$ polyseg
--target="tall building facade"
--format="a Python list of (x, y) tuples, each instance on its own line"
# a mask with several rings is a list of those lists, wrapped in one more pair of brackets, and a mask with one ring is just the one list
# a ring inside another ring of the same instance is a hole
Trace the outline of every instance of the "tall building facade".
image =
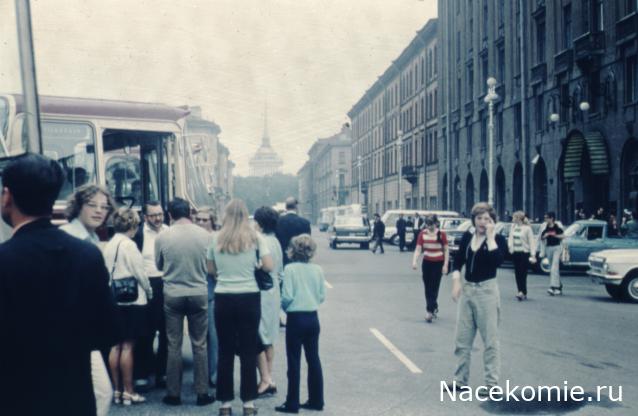
[(439, 188), (438, 149), (439, 137), (437, 100), (439, 101), (438, 72), (437, 18), (428, 21), (398, 57), (349, 111), (348, 115), (352, 122), (352, 201), (366, 205), (369, 212), (381, 212), (394, 208), (417, 209), (439, 209)]
[(303, 166), (298, 173), (300, 211), (314, 223), (319, 218), (320, 209), (357, 202), (351, 198), (352, 182), (351, 159), (352, 145), (351, 128), (347, 124), (342, 127), (340, 132), (330, 137), (318, 139), (308, 151), (309, 160)]
[[(440, 67), (441, 76), (439, 171), (441, 176), (440, 189), (444, 207), (468, 213), (474, 202), (487, 199), (489, 184), (489, 142), (491, 130), (494, 144), (492, 181), (496, 208), (501, 216), (518, 209), (524, 209), (534, 218), (540, 218), (548, 210), (557, 211), (562, 221), (571, 222), (580, 209), (591, 214), (600, 206), (613, 213), (637, 208), (638, 182), (637, 106), (638, 96), (636, 55), (638, 51), (636, 1), (568, 0), (507, 1), (503, 0), (439, 0), (439, 34), (442, 56)], [(499, 98), (494, 105), (494, 130), (490, 129), (489, 108), (484, 99), (487, 92), (486, 79), (494, 77)]]

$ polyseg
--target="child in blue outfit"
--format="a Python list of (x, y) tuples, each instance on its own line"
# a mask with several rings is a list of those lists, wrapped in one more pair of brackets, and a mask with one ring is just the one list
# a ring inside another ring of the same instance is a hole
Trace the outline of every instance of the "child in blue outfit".
[[(287, 313), (286, 342), (288, 389), (285, 403), (275, 408), (276, 411), (286, 413), (298, 413), (300, 407), (305, 409), (318, 410), (323, 410), (324, 405), (322, 368), (319, 356), (319, 339), (320, 327), (317, 310), (325, 298), (325, 280), (323, 271), (319, 265), (309, 263), (316, 250), (316, 244), (308, 234), (303, 234), (292, 239), (288, 251), (288, 256), (292, 262), (285, 266), (281, 297), (282, 309)], [(300, 404), (300, 363), (302, 346), (305, 351), (308, 368), (308, 386), (309, 398), (306, 403)]]

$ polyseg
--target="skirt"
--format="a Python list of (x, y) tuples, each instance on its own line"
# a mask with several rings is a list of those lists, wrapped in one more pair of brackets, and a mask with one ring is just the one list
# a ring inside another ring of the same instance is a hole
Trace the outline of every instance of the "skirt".
[(118, 307), (120, 318), (121, 333), (123, 341), (134, 341), (147, 333), (148, 329), (147, 305), (118, 305)]

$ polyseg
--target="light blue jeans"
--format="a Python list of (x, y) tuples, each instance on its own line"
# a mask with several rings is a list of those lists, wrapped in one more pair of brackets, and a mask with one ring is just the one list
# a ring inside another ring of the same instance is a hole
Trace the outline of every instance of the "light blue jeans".
[(483, 282), (475, 283), (463, 281), (462, 292), (458, 306), (455, 347), (455, 355), (458, 360), (454, 378), (459, 385), (468, 385), (470, 372), (471, 353), (477, 329), (483, 341), (484, 347), (484, 372), (486, 385), (491, 386), (497, 385), (499, 381), (500, 365), (500, 347), (498, 333), (498, 329), (500, 317), (500, 294), (496, 277)]
[(214, 293), (216, 282), (211, 276), (208, 276), (208, 344), (208, 359), (209, 381), (216, 383), (217, 373), (218, 349), (218, 342), (214, 316)]

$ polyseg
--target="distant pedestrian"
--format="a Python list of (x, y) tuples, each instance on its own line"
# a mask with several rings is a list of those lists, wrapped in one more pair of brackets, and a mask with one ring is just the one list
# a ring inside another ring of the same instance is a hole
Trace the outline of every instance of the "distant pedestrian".
[(261, 292), (261, 317), (259, 327), (259, 342), (258, 367), (260, 378), (257, 391), (259, 396), (277, 393), (277, 389), (272, 376), (274, 358), (275, 354), (274, 345), (279, 333), (280, 290), (279, 283), (282, 279), (283, 269), (283, 256), (280, 245), (275, 235), (275, 231), (279, 214), (275, 210), (269, 207), (261, 207), (255, 211), (254, 216), (257, 229), (262, 235), (272, 257), (273, 268), (270, 272), (273, 282), (273, 288)]
[[(216, 283), (215, 277), (207, 273), (208, 301), (208, 333), (207, 337), (208, 359), (208, 364), (209, 384), (211, 387), (216, 386), (218, 353), (218, 345), (217, 332), (215, 327), (214, 310), (214, 294)], [(212, 208), (206, 207), (202, 207), (197, 212), (194, 218), (194, 222), (206, 230), (207, 232), (212, 233), (218, 228), (215, 214)]]
[(395, 224), (398, 237), (399, 241), (399, 246), (400, 252), (403, 252), (405, 248), (406, 241), (405, 237), (406, 235), (407, 223), (403, 216), (403, 214), (400, 214), (398, 219)]
[[(474, 205), (471, 212), (471, 219), (476, 231), (472, 234), (469, 230), (463, 235), (453, 262), (453, 283), (452, 296), (454, 300), (459, 302), (456, 331), (455, 354), (458, 360), (454, 378), (457, 387), (463, 388), (468, 385), (469, 379), (471, 355), (473, 344), (477, 331), (480, 333), (484, 346), (485, 381), (487, 389), (481, 390), (481, 394), (486, 395), (491, 388), (498, 385), (500, 369), (500, 353), (498, 332), (500, 308), (500, 295), (496, 276), (498, 267), (502, 264), (507, 244), (505, 238), (495, 232), (496, 212), (492, 206), (483, 202)], [(464, 278), (461, 277), (461, 270), (465, 266)]]
[(544, 217), (546, 225), (541, 234), (541, 239), (545, 245), (545, 255), (549, 262), (550, 270), (550, 288), (548, 289), (548, 293), (553, 296), (558, 295), (562, 295), (562, 284), (560, 278), (560, 264), (561, 242), (564, 237), (564, 230), (556, 221), (556, 216), (554, 212), (548, 212)]
[(604, 208), (600, 207), (599, 207), (596, 212), (592, 217), (592, 219), (598, 220), (601, 221), (606, 221), (607, 219), (606, 217)]
[[(288, 321), (286, 333), (286, 342), (288, 386), (286, 401), (281, 405), (275, 408), (276, 411), (286, 413), (298, 413), (299, 408), (321, 411), (324, 406), (322, 366), (319, 355), (319, 343), (320, 325), (317, 310), (325, 298), (325, 280), (323, 271), (319, 265), (309, 263), (316, 250), (316, 244), (309, 235), (301, 235), (293, 239), (289, 251), (289, 257), (292, 262), (285, 267), (282, 294), (282, 306), (288, 315)], [(304, 351), (308, 368), (308, 400), (300, 405), (300, 364), (302, 347)]]
[[(92, 184), (88, 184), (80, 187), (71, 195), (67, 204), (66, 215), (69, 222), (59, 228), (60, 229), (84, 241), (89, 242), (97, 246), (100, 240), (95, 230), (103, 225), (116, 206), (109, 192), (104, 187)], [(92, 352), (91, 357), (93, 389), (95, 394), (98, 416), (106, 415), (108, 413), (113, 395), (113, 390), (106, 366), (112, 345), (104, 345), (101, 351), (96, 350)]]
[(219, 232), (213, 235), (213, 239), (208, 249), (208, 272), (216, 277), (215, 300), (215, 318), (219, 347), (217, 385), (217, 395), (222, 404), (219, 410), (221, 416), (231, 415), (234, 396), (234, 365), (235, 355), (239, 355), (240, 363), (240, 397), (243, 403), (243, 414), (247, 416), (256, 415), (254, 401), (257, 397), (257, 378), (256, 374), (259, 330), (261, 312), (260, 291), (254, 274), (257, 267), (267, 272), (273, 271), (273, 263), (269, 247), (264, 238), (251, 227), (246, 206), (242, 200), (234, 199), (226, 205), (222, 226)]
[(276, 237), (280, 243), (283, 254), (283, 262), (285, 266), (289, 261), (286, 251), (291, 240), (294, 237), (301, 234), (311, 234), (310, 222), (306, 219), (299, 216), (297, 212), (298, 206), (298, 202), (296, 198), (292, 197), (288, 197), (285, 202), (285, 206), (286, 212), (279, 217), (276, 230)]
[(516, 211), (513, 215), (513, 224), (510, 231), (508, 239), (508, 248), (512, 256), (515, 271), (515, 275), (518, 291), (516, 298), (520, 301), (527, 299), (527, 276), (530, 263), (536, 263), (536, 240), (534, 236), (533, 231), (523, 211)]
[[(110, 347), (118, 341), (117, 312), (108, 284), (109, 276), (101, 253), (96, 246), (73, 237), (51, 224), (52, 209), (64, 181), (62, 169), (54, 160), (38, 155), (30, 154), (10, 162), (3, 170), (1, 204), (2, 220), (13, 228), (13, 236), (0, 246), (0, 323), (4, 336), (0, 346), (0, 415), (105, 415), (110, 405), (110, 383), (99, 351), (95, 363), (100, 363), (109, 389), (108, 396), (99, 396), (100, 390), (94, 391), (93, 379), (97, 374), (92, 371), (92, 351)], [(85, 212), (90, 218), (97, 212), (107, 214), (110, 209), (105, 198)], [(105, 400), (96, 407), (96, 398)]]
[(442, 275), (448, 275), (449, 255), (448, 242), (446, 234), (439, 229), (439, 222), (436, 215), (430, 215), (425, 218), (425, 227), (418, 236), (414, 253), (412, 264), (412, 268), (416, 271), (419, 258), (423, 252), (423, 257), (421, 265), (422, 275), (425, 290), (426, 308), (426, 313), (425, 320), (430, 323), (437, 317), (438, 309), (438, 294)]
[(631, 217), (621, 228), (622, 232), (625, 237), (634, 238), (638, 238), (638, 211), (634, 211), (631, 213)]
[[(164, 301), (162, 272), (156, 267), (155, 250), (156, 240), (161, 233), (167, 230), (168, 226), (164, 222), (164, 212), (160, 201), (149, 201), (143, 206), (144, 222), (139, 226), (136, 234), (133, 238), (144, 259), (144, 267), (153, 292), (152, 298), (148, 300), (147, 311), (147, 328), (136, 342), (134, 354), (135, 358), (134, 367), (135, 386), (138, 391), (148, 390), (150, 386), (150, 375), (155, 376), (155, 387), (160, 388), (165, 388), (166, 365), (167, 361), (167, 347), (166, 326), (164, 312)], [(157, 353), (154, 352), (154, 343), (157, 336)]]
[(162, 402), (169, 405), (181, 405), (182, 369), (182, 346), (184, 331), (184, 321), (186, 317), (193, 354), (194, 381), (198, 407), (213, 403), (215, 398), (208, 394), (208, 365), (207, 349), (208, 305), (206, 261), (205, 253), (211, 240), (211, 235), (200, 227), (193, 224), (190, 218), (191, 210), (190, 205), (185, 199), (175, 198), (169, 204), (168, 210), (172, 223), (171, 227), (158, 236), (155, 245), (155, 256), (158, 269), (163, 271), (164, 287), (164, 307), (168, 345), (167, 378), (167, 392)]
[(383, 242), (385, 233), (385, 225), (381, 219), (378, 213), (374, 213), (373, 235), (373, 239), (374, 245), (373, 243), (372, 253), (375, 254), (378, 247), (380, 250), (381, 254), (384, 254)]
[(147, 301), (153, 298), (153, 292), (144, 267), (144, 258), (132, 238), (136, 234), (139, 227), (140, 219), (137, 213), (130, 208), (122, 207), (113, 214), (113, 225), (115, 234), (104, 249), (104, 256), (106, 265), (111, 274), (112, 287), (118, 280), (134, 278), (137, 289), (137, 299), (117, 303), (123, 325), (122, 342), (112, 347), (109, 358), (109, 367), (111, 371), (111, 378), (114, 388), (113, 403), (128, 405), (146, 402), (145, 398), (134, 391), (133, 378), (134, 349), (135, 341), (148, 331), (147, 314)]
[(619, 237), (620, 235), (620, 228), (618, 224), (616, 216), (614, 214), (610, 214), (607, 222), (608, 224), (608, 234), (607, 232), (608, 237)]

